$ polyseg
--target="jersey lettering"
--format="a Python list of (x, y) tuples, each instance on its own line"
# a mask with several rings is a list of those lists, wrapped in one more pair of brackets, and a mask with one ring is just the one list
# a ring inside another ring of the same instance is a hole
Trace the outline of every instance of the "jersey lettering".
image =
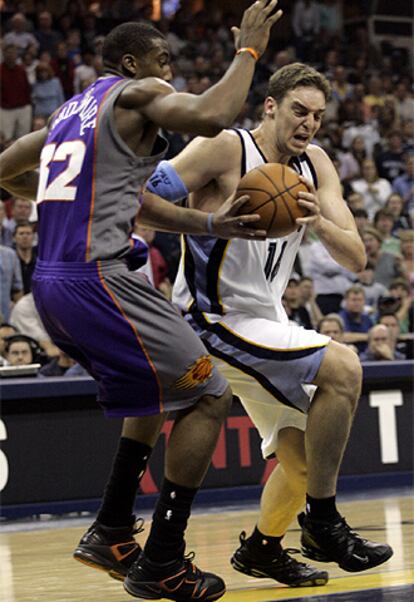
[(272, 283), (276, 276), (279, 271), (280, 267), (288, 242), (284, 241), (282, 245), (280, 253), (275, 263), (273, 264), (276, 254), (278, 243), (273, 242), (269, 243), (268, 252), (267, 258), (264, 270), (266, 279)]

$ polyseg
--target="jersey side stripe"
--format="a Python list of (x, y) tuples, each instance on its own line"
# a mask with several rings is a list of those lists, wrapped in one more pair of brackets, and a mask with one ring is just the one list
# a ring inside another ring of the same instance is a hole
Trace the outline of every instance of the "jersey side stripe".
[(318, 345), (310, 347), (286, 349), (269, 348), (244, 338), (230, 329), (225, 325), (218, 322), (209, 324), (200, 311), (192, 311), (191, 314), (198, 325), (205, 330), (213, 333), (224, 342), (231, 345), (237, 349), (259, 358), (277, 361), (286, 361), (299, 359), (311, 355), (327, 345), (327, 343), (322, 343)]
[(218, 239), (214, 246), (209, 258), (206, 270), (206, 293), (211, 305), (211, 312), (221, 315), (224, 315), (224, 307), (219, 293), (220, 275), (226, 252), (231, 241), (222, 239)]
[(217, 349), (207, 341), (203, 339), (203, 342), (211, 355), (218, 358), (237, 369), (253, 378), (265, 389), (273, 396), (286, 405), (299, 411), (303, 411), (288, 400), (283, 393), (279, 390), (262, 374), (251, 367), (237, 360), (233, 354), (229, 354)]

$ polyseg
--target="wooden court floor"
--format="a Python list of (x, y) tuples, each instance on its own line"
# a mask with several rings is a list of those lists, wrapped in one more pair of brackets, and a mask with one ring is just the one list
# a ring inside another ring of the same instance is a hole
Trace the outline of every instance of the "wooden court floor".
[[(239, 532), (244, 529), (249, 532), (256, 522), (257, 508), (241, 509), (215, 509), (205, 513), (197, 512), (193, 515), (187, 537), (187, 550), (196, 550), (196, 561), (201, 567), (219, 573), (227, 582), (227, 593), (222, 597), (223, 602), (272, 602), (281, 600), (319, 602), (414, 602), (414, 497), (405, 493), (399, 496), (388, 495), (366, 500), (348, 500), (340, 504), (340, 508), (350, 524), (364, 536), (379, 541), (386, 541), (394, 547), (394, 556), (384, 565), (359, 574), (346, 573), (332, 565), (325, 565), (330, 571), (330, 581), (326, 586), (315, 588), (288, 588), (268, 579), (259, 580), (242, 575), (231, 568), (229, 558), (237, 545)], [(7, 523), (0, 526), (0, 601), (5, 602), (126, 602), (133, 599), (124, 591), (121, 583), (109, 578), (105, 573), (88, 568), (72, 559), (71, 552), (90, 521), (61, 521), (26, 523)], [(293, 526), (285, 538), (284, 547), (298, 547), (300, 531)]]

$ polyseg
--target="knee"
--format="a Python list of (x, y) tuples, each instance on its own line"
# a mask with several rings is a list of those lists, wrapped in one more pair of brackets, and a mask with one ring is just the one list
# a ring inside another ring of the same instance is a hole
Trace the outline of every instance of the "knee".
[(344, 397), (348, 399), (353, 406), (356, 406), (361, 392), (362, 380), (362, 366), (356, 353), (344, 345), (338, 343), (330, 342), (324, 361), (324, 376), (320, 386), (326, 390), (330, 390), (331, 395)]
[(219, 397), (208, 395), (203, 396), (199, 401), (197, 405), (200, 410), (211, 419), (223, 422), (228, 415), (231, 408), (233, 397), (230, 387), (227, 387), (226, 391)]
[(348, 398), (355, 407), (360, 395), (362, 383), (362, 369), (360, 361), (356, 353), (344, 345), (335, 344), (339, 346), (335, 351), (332, 364), (332, 370), (331, 374), (335, 376), (331, 381), (336, 393)]

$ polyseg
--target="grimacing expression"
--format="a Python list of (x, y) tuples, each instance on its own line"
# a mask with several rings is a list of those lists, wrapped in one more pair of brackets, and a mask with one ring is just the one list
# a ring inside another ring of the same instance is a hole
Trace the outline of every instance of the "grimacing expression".
[(302, 154), (313, 139), (320, 128), (326, 105), (325, 97), (322, 91), (316, 88), (307, 86), (301, 86), (289, 91), (279, 104), (270, 96), (265, 100), (265, 113), (269, 115), (274, 114), (275, 139), (277, 149), (283, 154), (298, 156)]

